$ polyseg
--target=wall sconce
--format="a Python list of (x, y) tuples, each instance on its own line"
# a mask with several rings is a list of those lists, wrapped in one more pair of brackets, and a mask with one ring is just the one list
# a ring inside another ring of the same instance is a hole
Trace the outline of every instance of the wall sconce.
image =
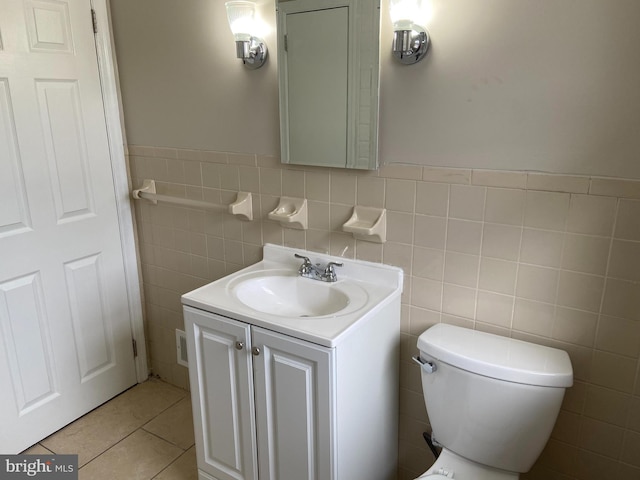
[(399, 61), (404, 64), (415, 64), (424, 58), (428, 51), (430, 44), (430, 40), (429, 35), (425, 28), (413, 22), (420, 18), (422, 11), (422, 0), (390, 0), (390, 15), (393, 25), (394, 33), (392, 47), (392, 55)]
[(242, 59), (244, 66), (253, 70), (261, 67), (266, 60), (268, 54), (267, 47), (262, 39), (252, 35), (255, 31), (255, 23), (254, 19), (255, 11), (255, 5), (253, 2), (237, 0), (239, 1), (230, 1), (225, 3), (229, 25), (236, 41), (236, 50), (237, 58)]

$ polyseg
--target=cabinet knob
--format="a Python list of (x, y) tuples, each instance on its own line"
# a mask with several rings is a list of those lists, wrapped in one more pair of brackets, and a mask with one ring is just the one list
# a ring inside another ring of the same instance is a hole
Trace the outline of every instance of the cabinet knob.
[(244, 343), (240, 341), (237, 341), (235, 344), (235, 348), (238, 350), (242, 350), (244, 347)]
[(254, 346), (252, 349), (252, 353), (255, 357), (256, 356), (260, 355), (260, 348)]

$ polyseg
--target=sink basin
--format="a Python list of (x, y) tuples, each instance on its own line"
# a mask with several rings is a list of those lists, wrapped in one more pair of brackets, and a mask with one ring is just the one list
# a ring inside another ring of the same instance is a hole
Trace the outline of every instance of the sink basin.
[[(354, 331), (373, 319), (380, 318), (394, 322), (395, 308), (399, 306), (403, 275), (402, 270), (396, 267), (338, 257), (277, 245), (266, 244), (263, 249), (263, 260), (183, 295), (182, 301), (186, 308), (205, 311), (220, 316), (219, 320), (224, 324), (228, 318), (250, 325), (297, 338), (330, 348), (334, 347)], [(329, 283), (301, 277), (297, 274), (301, 263), (295, 253), (309, 257), (313, 264), (325, 265), (329, 262), (344, 262), (344, 267), (337, 269), (338, 281)]]
[(340, 281), (331, 283), (319, 281), (301, 277), (289, 270), (267, 270), (243, 275), (229, 284), (229, 291), (233, 297), (246, 306), (259, 312), (286, 317), (307, 318), (329, 316), (351, 312), (362, 307), (366, 302), (368, 296), (362, 288), (350, 281)]

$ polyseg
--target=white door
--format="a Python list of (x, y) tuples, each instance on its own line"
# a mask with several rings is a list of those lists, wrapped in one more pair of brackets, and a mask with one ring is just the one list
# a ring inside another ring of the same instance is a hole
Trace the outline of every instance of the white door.
[(252, 327), (252, 343), (254, 350), (254, 380), (258, 442), (259, 471), (261, 480), (328, 480), (337, 478), (334, 469), (337, 464), (334, 448), (335, 425), (333, 425), (335, 397), (334, 350), (256, 327)]
[(89, 0), (0, 0), (0, 426), (0, 453), (17, 453), (136, 383), (132, 343), (132, 335), (117, 212)]
[(198, 468), (219, 480), (257, 480), (256, 444), (250, 347), (250, 325), (186, 307), (185, 311), (185, 324), (191, 365), (189, 369), (198, 462)]

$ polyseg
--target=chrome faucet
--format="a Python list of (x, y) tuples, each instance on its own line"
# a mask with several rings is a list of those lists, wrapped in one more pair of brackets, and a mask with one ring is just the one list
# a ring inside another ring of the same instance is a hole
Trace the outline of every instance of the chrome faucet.
[(321, 267), (319, 263), (315, 265), (311, 263), (310, 259), (307, 257), (296, 253), (293, 255), (297, 258), (303, 259), (303, 264), (299, 267), (298, 272), (300, 276), (326, 282), (337, 282), (337, 276), (334, 267), (342, 267), (344, 263), (332, 262), (328, 262), (325, 268)]

